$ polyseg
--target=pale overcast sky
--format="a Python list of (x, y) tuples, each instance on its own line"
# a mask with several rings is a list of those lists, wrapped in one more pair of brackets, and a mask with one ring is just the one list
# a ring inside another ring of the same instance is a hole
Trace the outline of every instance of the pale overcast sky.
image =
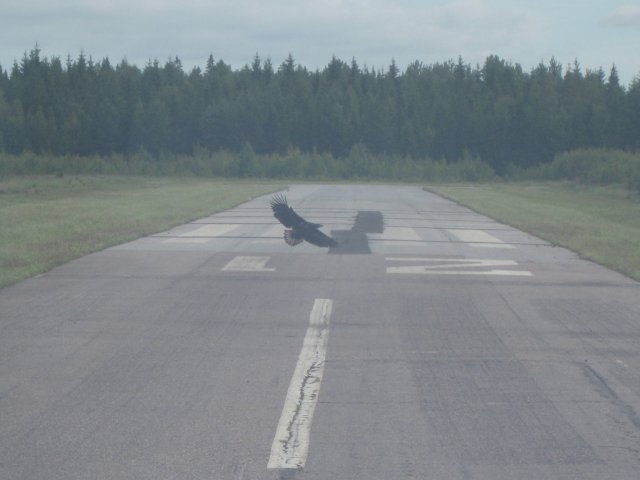
[(607, 73), (615, 62), (624, 84), (628, 84), (640, 71), (640, 1), (617, 0), (195, 0), (0, 0), (0, 65), (7, 70), (37, 43), (43, 56), (77, 57), (81, 50), (97, 61), (107, 56), (114, 65), (124, 58), (142, 67), (151, 58), (161, 62), (178, 55), (187, 71), (197, 65), (203, 68), (209, 54), (237, 68), (250, 63), (256, 53), (278, 66), (290, 52), (297, 62), (311, 69), (323, 68), (333, 55), (349, 63), (354, 56), (360, 65), (385, 69), (393, 58), (401, 69), (416, 59), (427, 64), (461, 58), (472, 65), (481, 64), (488, 55), (496, 54), (529, 70), (541, 61), (547, 62), (553, 56), (565, 66), (577, 58), (584, 69), (604, 68)]

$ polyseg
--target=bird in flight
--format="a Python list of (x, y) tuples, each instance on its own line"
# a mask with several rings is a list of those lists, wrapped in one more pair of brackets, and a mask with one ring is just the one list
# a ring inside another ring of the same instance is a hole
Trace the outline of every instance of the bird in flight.
[(295, 246), (304, 241), (320, 247), (327, 247), (336, 246), (337, 242), (332, 238), (326, 235), (318, 229), (323, 225), (309, 222), (300, 216), (288, 205), (286, 197), (280, 193), (271, 198), (271, 207), (275, 217), (287, 228), (284, 232), (284, 238), (286, 243), (291, 246)]

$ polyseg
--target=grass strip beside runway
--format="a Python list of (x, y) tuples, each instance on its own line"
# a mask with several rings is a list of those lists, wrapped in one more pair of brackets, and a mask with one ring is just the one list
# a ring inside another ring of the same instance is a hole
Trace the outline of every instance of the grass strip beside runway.
[(185, 178), (122, 176), (88, 176), (57, 176), (17, 177), (0, 180), (0, 288), (86, 254), (163, 230), (179, 224), (230, 208), (257, 196), (281, 189), (273, 183)]
[(640, 202), (635, 194), (619, 187), (589, 187), (560, 182), (537, 183), (469, 184), (429, 186), (429, 190), (467, 206), (478, 212), (576, 252), (584, 258), (592, 260), (640, 281)]

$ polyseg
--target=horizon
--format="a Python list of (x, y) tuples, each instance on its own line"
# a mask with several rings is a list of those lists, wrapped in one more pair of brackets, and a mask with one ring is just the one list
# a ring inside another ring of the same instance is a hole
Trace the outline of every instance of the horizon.
[(323, 69), (334, 55), (347, 63), (355, 57), (359, 64), (375, 68), (387, 67), (393, 58), (401, 70), (416, 60), (428, 65), (461, 58), (469, 65), (480, 65), (491, 54), (529, 71), (541, 62), (549, 62), (552, 57), (565, 68), (578, 59), (585, 71), (603, 69), (606, 73), (615, 64), (622, 84), (628, 86), (640, 73), (637, 48), (640, 43), (640, 2), (627, 0), (540, 0), (534, 3), (521, 0), (332, 0), (320, 3), (309, 0), (271, 0), (268, 4), (254, 0), (241, 0), (231, 3), (220, 0), (185, 0), (177, 4), (169, 0), (61, 0), (53, 5), (47, 0), (4, 0), (0, 10), (0, 65), (7, 70), (37, 43), (46, 58), (76, 56), (83, 50), (94, 59), (126, 59), (129, 63), (142, 67), (150, 60), (166, 61), (178, 57), (186, 70), (205, 65), (209, 53), (237, 70), (249, 65), (256, 53), (278, 65), (292, 52), (297, 63), (310, 70)]

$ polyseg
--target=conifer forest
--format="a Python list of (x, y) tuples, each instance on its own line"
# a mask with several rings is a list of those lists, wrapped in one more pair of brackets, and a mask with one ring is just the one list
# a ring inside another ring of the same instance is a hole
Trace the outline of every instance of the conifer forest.
[(509, 169), (526, 169), (550, 162), (559, 153), (577, 149), (608, 148), (637, 152), (640, 146), (640, 75), (628, 85), (622, 85), (615, 67), (584, 71), (577, 61), (567, 67), (552, 59), (530, 70), (495, 56), (489, 56), (482, 65), (471, 66), (460, 59), (427, 65), (417, 61), (402, 70), (393, 62), (381, 69), (359, 64), (355, 58), (348, 62), (332, 57), (323, 69), (310, 70), (296, 62), (291, 54), (279, 66), (256, 55), (252, 63), (238, 70), (211, 55), (204, 66), (185, 71), (178, 57), (165, 62), (150, 61), (142, 68), (123, 60), (116, 64), (107, 59), (95, 61), (83, 53), (76, 58), (45, 58), (36, 46), (9, 69), (0, 67), (0, 152), (10, 155), (34, 154), (90, 156), (131, 155), (144, 150), (151, 157), (169, 154), (190, 156), (196, 151), (254, 152), (258, 155), (278, 155), (294, 149), (303, 154), (328, 155), (336, 159), (348, 157), (354, 148), (389, 157), (457, 162), (465, 158), (476, 158), (499, 173)]

